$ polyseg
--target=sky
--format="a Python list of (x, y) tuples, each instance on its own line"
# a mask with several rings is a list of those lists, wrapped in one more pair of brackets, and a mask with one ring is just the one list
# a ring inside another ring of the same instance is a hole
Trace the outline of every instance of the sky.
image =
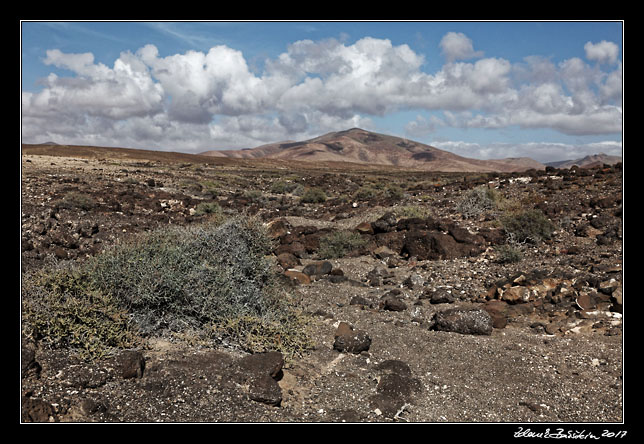
[(123, 147), (197, 153), (208, 150), (249, 148), (278, 141), (310, 139), (326, 133), (356, 127), (425, 143), (463, 156), (480, 159), (527, 157), (543, 162), (573, 159), (599, 153), (623, 155), (623, 21), (376, 21), (135, 22), (23, 21), (21, 25), (22, 142)]

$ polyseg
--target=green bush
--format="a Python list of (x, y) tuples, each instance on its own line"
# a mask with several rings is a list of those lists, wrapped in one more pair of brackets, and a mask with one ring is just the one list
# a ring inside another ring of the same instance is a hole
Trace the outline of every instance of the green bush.
[(366, 185), (360, 187), (353, 195), (353, 199), (356, 200), (367, 201), (376, 198), (378, 195), (378, 191), (370, 185)]
[(400, 186), (396, 185), (390, 185), (385, 188), (385, 196), (389, 198), (399, 200), (403, 198), (404, 194), (403, 190)]
[(515, 263), (519, 262), (523, 259), (523, 255), (520, 248), (516, 246), (508, 244), (503, 244), (505, 245), (500, 245), (495, 248), (498, 256), (496, 261), (503, 264), (506, 263)]
[[(127, 317), (138, 334), (145, 336), (192, 332), (203, 338), (224, 342), (251, 351), (277, 349), (290, 356), (307, 348), (306, 319), (294, 309), (287, 294), (281, 291), (270, 262), (266, 256), (272, 250), (272, 244), (261, 222), (250, 218), (235, 217), (221, 224), (167, 228), (142, 235), (133, 240), (112, 247), (85, 262), (73, 279), (64, 274), (51, 288), (77, 287), (81, 281), (84, 289), (73, 294), (107, 296), (117, 312), (126, 311)], [(58, 318), (59, 305), (44, 302), (41, 312), (57, 313), (52, 318)], [(50, 335), (51, 329), (41, 328), (37, 321), (36, 326), (42, 336)], [(68, 294), (69, 291), (56, 290), (52, 294)], [(79, 344), (66, 341), (71, 347)]]
[(359, 234), (354, 232), (344, 231), (337, 231), (320, 239), (320, 246), (318, 252), (319, 257), (325, 259), (343, 257), (350, 252), (363, 247), (368, 242)]
[(285, 194), (293, 191), (298, 185), (292, 182), (283, 181), (282, 179), (272, 183), (271, 185), (270, 192), (277, 194)]
[(222, 215), (222, 210), (218, 203), (214, 202), (200, 202), (195, 208), (195, 215), (199, 216), (208, 214), (211, 215)]
[(43, 271), (23, 278), (22, 299), (23, 330), (27, 336), (39, 340), (53, 348), (67, 347), (77, 349), (81, 357), (88, 359), (100, 358), (108, 354), (113, 347), (128, 348), (136, 345), (139, 341), (138, 337), (128, 320), (127, 313), (112, 296), (99, 291), (89, 284), (82, 272), (64, 269)]
[(301, 197), (301, 202), (306, 203), (321, 203), (326, 201), (327, 197), (323, 190), (318, 188), (314, 187), (306, 189)]
[(522, 243), (526, 242), (534, 244), (550, 239), (555, 229), (554, 224), (538, 209), (528, 209), (506, 214), (501, 217), (501, 223), (507, 234), (510, 239), (515, 242)]

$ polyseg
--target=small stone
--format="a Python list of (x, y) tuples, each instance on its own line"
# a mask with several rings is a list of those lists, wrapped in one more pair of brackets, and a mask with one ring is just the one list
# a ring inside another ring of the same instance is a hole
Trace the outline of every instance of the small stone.
[(382, 296), (379, 306), (380, 310), (397, 311), (403, 311), (407, 309), (407, 305), (399, 298), (395, 295), (390, 292)]
[(345, 352), (357, 354), (368, 350), (371, 344), (371, 339), (366, 332), (359, 330), (354, 330), (352, 326), (345, 322), (341, 322), (335, 332), (335, 339), (333, 348), (341, 352)]
[(422, 287), (425, 281), (424, 280), (421, 276), (416, 273), (412, 273), (403, 281), (403, 285), (404, 285), (408, 288), (413, 290)]

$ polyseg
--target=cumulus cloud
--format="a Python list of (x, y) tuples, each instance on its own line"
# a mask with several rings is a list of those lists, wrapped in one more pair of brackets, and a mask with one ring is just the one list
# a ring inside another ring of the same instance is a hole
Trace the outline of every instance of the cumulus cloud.
[(617, 60), (619, 51), (618, 46), (614, 43), (603, 40), (600, 42), (595, 44), (589, 41), (584, 46), (587, 60), (596, 61), (599, 63), (615, 63)]
[[(41, 80), (42, 90), (22, 93), (22, 139), (31, 142), (54, 140), (63, 143), (99, 144), (147, 148), (201, 151), (208, 149), (249, 147), (280, 140), (314, 137), (323, 133), (358, 126), (368, 129), (373, 126), (372, 117), (404, 110), (417, 110), (420, 116), (404, 128), (409, 135), (425, 135), (445, 126), (464, 128), (503, 128), (513, 126), (529, 128), (549, 128), (567, 134), (579, 135), (621, 132), (622, 67), (615, 45), (607, 42), (586, 45), (586, 60), (600, 63), (592, 66), (578, 57), (556, 64), (544, 57), (532, 56), (519, 63), (511, 63), (503, 58), (483, 57), (466, 35), (452, 32), (445, 35), (439, 44), (448, 62), (435, 72), (424, 71), (425, 57), (404, 44), (396, 45), (389, 40), (366, 37), (350, 43), (345, 40), (297, 41), (288, 46), (281, 55), (265, 61), (263, 73), (252, 72), (242, 51), (222, 45), (214, 46), (206, 52), (196, 51), (161, 56), (155, 45), (147, 45), (134, 52), (122, 52), (111, 67), (97, 62), (91, 53), (69, 54), (53, 48), (45, 53), (44, 64), (69, 71), (70, 75), (52, 74)], [(421, 117), (423, 112), (432, 113), (430, 117)]]
[(439, 45), (443, 54), (449, 62), (457, 60), (465, 60), (484, 56), (482, 51), (474, 51), (472, 41), (464, 33), (448, 32), (441, 40)]
[(580, 159), (586, 156), (601, 153), (614, 156), (622, 156), (622, 142), (608, 141), (580, 144), (575, 144), (544, 142), (514, 143), (495, 143), (485, 144), (457, 141), (436, 141), (429, 144), (440, 149), (446, 150), (462, 156), (487, 160), (492, 159), (514, 158), (519, 157), (529, 157), (543, 163), (556, 161)]

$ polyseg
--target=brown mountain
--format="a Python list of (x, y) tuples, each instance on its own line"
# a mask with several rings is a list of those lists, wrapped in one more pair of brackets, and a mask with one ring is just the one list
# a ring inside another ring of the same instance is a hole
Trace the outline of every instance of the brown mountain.
[(292, 161), (325, 162), (337, 162), (398, 167), (417, 170), (451, 172), (502, 172), (523, 171), (529, 169), (544, 169), (546, 166), (530, 158), (513, 158), (494, 160), (482, 160), (467, 158), (421, 143), (393, 136), (366, 131), (358, 128), (329, 133), (312, 139), (299, 142), (289, 141), (269, 144), (250, 149), (217, 151), (207, 151), (200, 155), (234, 158), (246, 158), (279, 159)]
[(581, 168), (591, 168), (604, 165), (604, 164), (611, 165), (622, 162), (622, 156), (615, 156), (607, 155), (603, 153), (598, 153), (600, 154), (589, 155), (579, 159), (554, 162), (547, 163), (548, 166), (565, 169), (573, 166), (577, 166)]

